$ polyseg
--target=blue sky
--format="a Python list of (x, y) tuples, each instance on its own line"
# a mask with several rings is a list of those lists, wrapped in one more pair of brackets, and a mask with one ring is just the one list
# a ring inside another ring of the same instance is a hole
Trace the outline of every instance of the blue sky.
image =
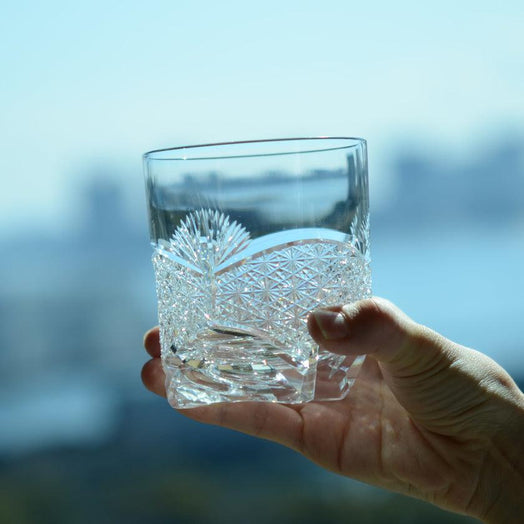
[(1, 108), (0, 133), (3, 190), (0, 194), (1, 223), (4, 228), (35, 222), (56, 225), (72, 212), (74, 190), (94, 165), (112, 164), (134, 192), (142, 189), (140, 154), (152, 148), (220, 140), (327, 134), (360, 136), (368, 138), (371, 174), (377, 180), (385, 179), (387, 158), (399, 144), (412, 142), (462, 155), (491, 134), (503, 132), (506, 126), (522, 130), (524, 123), (524, 5), (520, 1), (493, 2), (430, 2), (270, 1), (262, 3), (194, 1), (92, 2), (3, 1), (0, 25)]

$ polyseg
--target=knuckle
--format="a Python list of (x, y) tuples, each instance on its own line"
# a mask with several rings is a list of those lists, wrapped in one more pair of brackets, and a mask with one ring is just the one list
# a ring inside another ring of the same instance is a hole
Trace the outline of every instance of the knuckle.
[(372, 297), (347, 306), (345, 313), (353, 324), (355, 330), (360, 338), (365, 341), (370, 352), (385, 355), (403, 347), (408, 343), (411, 348), (417, 347), (427, 342), (427, 334), (420, 325), (413, 321), (396, 306), (388, 300), (378, 297)]
[(350, 316), (361, 322), (385, 323), (390, 324), (396, 322), (397, 315), (395, 306), (390, 302), (379, 297), (374, 297), (362, 300), (349, 307)]

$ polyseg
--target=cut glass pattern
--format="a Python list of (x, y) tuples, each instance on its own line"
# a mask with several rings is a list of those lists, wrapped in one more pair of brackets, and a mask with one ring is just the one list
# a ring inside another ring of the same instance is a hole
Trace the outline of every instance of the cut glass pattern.
[[(304, 402), (313, 398), (318, 357), (317, 348), (307, 332), (306, 315), (318, 306), (334, 305), (370, 296), (371, 292), (369, 260), (343, 233), (325, 229), (300, 229), (271, 234), (251, 240), (247, 230), (218, 211), (200, 210), (189, 214), (178, 227), (170, 240), (158, 245), (153, 256), (159, 305), (163, 362), (168, 380), (168, 393), (171, 403), (177, 407), (188, 407), (202, 403), (200, 388), (216, 389), (216, 401), (240, 399), (246, 388), (256, 392), (254, 398), (292, 402)], [(323, 353), (319, 365), (343, 366), (345, 358)]]

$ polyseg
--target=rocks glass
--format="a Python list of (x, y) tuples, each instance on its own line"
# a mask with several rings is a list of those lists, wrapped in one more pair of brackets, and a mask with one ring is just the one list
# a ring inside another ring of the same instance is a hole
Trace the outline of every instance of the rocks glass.
[(157, 295), (163, 365), (169, 402), (175, 408), (185, 408), (219, 402), (244, 401), (264, 401), (294, 403), (342, 398), (348, 393), (363, 359), (337, 356), (319, 348), (308, 335), (306, 323), (308, 313), (318, 307), (341, 304), (370, 296), (369, 216), (366, 141), (357, 138), (319, 137), (312, 138), (260, 140), (181, 147), (152, 151), (144, 155), (145, 174)]

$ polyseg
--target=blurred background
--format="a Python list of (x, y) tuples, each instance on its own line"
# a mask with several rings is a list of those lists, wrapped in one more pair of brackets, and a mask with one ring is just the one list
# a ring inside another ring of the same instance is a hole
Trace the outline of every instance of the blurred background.
[(374, 292), (395, 302), (414, 318), (459, 342), (486, 352), (509, 370), (522, 387), (524, 376), (522, 321), (524, 278), (524, 8), (521, 1), (358, 2), (344, 1), (194, 2), (190, 1), (86, 2), (3, 0), (0, 22), (0, 129), (2, 188), (0, 192), (0, 522), (4, 523), (263, 523), (268, 522), (449, 523), (470, 521), (408, 498), (329, 474), (294, 453), (276, 445), (187, 420), (141, 387), (142, 334), (157, 321), (140, 154), (154, 148), (225, 140), (324, 135), (364, 136), (369, 142)]

